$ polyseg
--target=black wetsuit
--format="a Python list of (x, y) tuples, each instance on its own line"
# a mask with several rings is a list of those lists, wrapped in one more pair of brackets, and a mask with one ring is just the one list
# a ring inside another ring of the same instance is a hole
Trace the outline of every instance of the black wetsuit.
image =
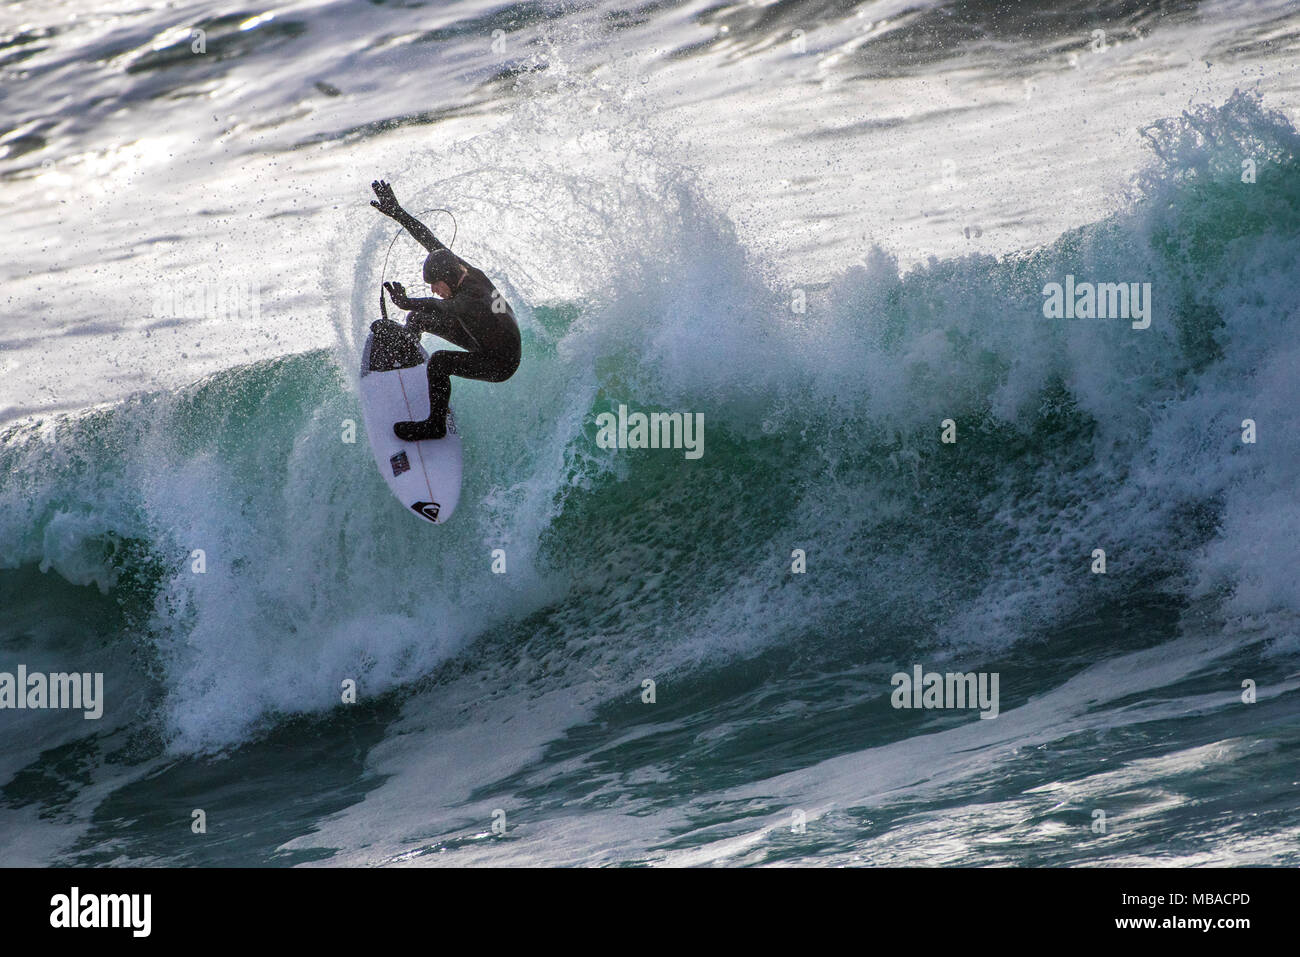
[[(408, 441), (443, 437), (451, 389), (450, 375), (490, 382), (504, 382), (515, 373), (521, 361), (521, 343), (519, 330), (510, 306), (483, 272), (456, 257), (467, 272), (449, 299), (410, 297), (406, 327), (417, 334), (428, 332), (446, 340), (466, 351), (439, 350), (433, 353), (427, 365), (431, 413), (425, 422), (399, 423), (393, 428), (398, 437)], [(403, 211), (395, 217), (430, 253), (446, 249), (422, 223)]]

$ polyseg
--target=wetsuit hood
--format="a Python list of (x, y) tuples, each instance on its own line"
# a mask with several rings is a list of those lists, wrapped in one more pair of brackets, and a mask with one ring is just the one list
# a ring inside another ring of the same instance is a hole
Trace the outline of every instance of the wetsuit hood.
[(423, 268), (423, 278), (426, 283), (431, 284), (438, 282), (444, 282), (454, 290), (458, 287), (463, 278), (463, 267), (459, 258), (448, 249), (440, 249), (430, 253), (425, 260)]

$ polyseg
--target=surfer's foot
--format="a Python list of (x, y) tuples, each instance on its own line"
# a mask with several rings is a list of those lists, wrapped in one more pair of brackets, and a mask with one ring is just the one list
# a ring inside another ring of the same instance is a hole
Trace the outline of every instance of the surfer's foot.
[(394, 433), (401, 440), (411, 442), (443, 438), (447, 435), (445, 415), (420, 421), (399, 422), (394, 425)]

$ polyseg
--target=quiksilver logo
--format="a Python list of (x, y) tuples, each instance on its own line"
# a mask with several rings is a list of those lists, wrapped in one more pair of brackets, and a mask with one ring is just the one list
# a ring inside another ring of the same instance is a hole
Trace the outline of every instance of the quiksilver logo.
[(52, 897), (50, 923), (52, 928), (124, 928), (131, 929), (134, 937), (143, 938), (151, 934), (151, 894), (81, 894), (78, 887), (73, 886), (69, 894), (59, 894)]
[(416, 502), (410, 507), (424, 517), (433, 522), (437, 521), (440, 509), (440, 504), (435, 502)]

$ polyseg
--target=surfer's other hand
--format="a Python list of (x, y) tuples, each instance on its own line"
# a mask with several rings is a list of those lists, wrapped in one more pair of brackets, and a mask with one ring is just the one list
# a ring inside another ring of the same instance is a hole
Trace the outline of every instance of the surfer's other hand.
[(401, 211), (401, 207), (391, 187), (386, 181), (378, 180), (372, 182), (372, 188), (378, 198), (377, 201), (371, 201), (371, 205), (385, 215), (392, 217)]
[(384, 288), (388, 293), (394, 305), (401, 309), (410, 310), (413, 306), (413, 302), (406, 294), (403, 284), (394, 281), (384, 282)]

